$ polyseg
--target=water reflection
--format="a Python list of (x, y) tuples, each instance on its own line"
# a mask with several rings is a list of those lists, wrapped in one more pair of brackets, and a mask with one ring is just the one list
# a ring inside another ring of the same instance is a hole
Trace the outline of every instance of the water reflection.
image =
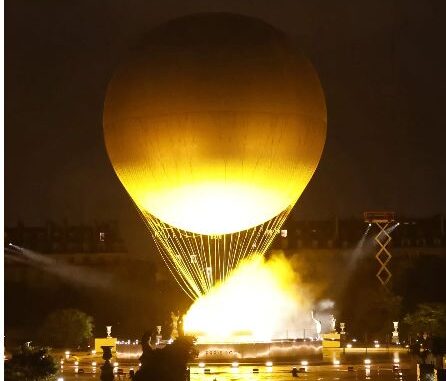
[[(399, 371), (397, 378), (391, 365), (365, 365), (355, 366), (353, 371), (342, 365), (335, 366), (331, 365), (317, 366), (307, 366), (305, 372), (302, 366), (297, 366), (298, 372), (296, 376), (302, 381), (352, 381), (365, 380), (388, 381), (404, 381), (414, 379), (415, 373), (408, 370), (403, 372)], [(202, 368), (196, 367), (191, 367), (191, 381), (284, 381), (288, 380), (291, 381), (297, 379), (292, 374), (293, 365), (281, 365), (267, 366), (238, 364), (238, 367), (231, 367), (231, 363), (225, 366), (221, 365), (214, 365), (206, 364), (206, 367), (210, 372), (205, 374)]]

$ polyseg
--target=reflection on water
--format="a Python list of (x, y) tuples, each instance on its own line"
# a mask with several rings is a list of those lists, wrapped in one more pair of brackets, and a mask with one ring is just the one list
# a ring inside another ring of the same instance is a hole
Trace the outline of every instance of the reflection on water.
[[(311, 365), (305, 366), (301, 364), (279, 365), (266, 366), (266, 364), (240, 364), (235, 362), (227, 365), (217, 365), (201, 363), (201, 368), (198, 364), (191, 367), (191, 381), (360, 381), (364, 380), (379, 381), (409, 381), (416, 380), (416, 368), (409, 362), (394, 370), (394, 364), (389, 362), (366, 365), (362, 364), (318, 365)], [(65, 381), (99, 381), (99, 368), (94, 374), (89, 366), (84, 369), (85, 373), (75, 373), (74, 367), (65, 370), (61, 375)], [(136, 367), (129, 363), (122, 365), (124, 375), (116, 375), (115, 380), (129, 381), (128, 371)], [(292, 371), (293, 367), (297, 372), (297, 377), (293, 377)]]
[[(415, 372), (409, 369), (404, 369), (400, 372), (394, 372), (391, 365), (387, 364), (372, 366), (355, 366), (352, 371), (348, 371), (347, 366), (316, 366), (308, 367), (306, 372), (299, 371), (297, 378), (292, 375), (292, 365), (282, 365), (270, 367), (255, 365), (241, 365), (236, 368), (229, 366), (214, 366), (210, 365), (203, 368), (191, 367), (191, 381), (277, 381), (287, 380), (316, 381), (368, 380), (397, 381), (406, 381), (415, 379)], [(296, 368), (301, 369), (301, 365)]]

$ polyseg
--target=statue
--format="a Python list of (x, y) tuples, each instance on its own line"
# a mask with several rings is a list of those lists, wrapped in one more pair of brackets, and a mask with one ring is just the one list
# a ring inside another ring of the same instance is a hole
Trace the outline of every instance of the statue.
[(336, 317), (335, 319), (334, 315), (331, 315), (331, 319), (330, 320), (331, 324), (331, 328), (332, 332), (336, 332)]
[(156, 334), (156, 345), (159, 345), (161, 343), (162, 337), (161, 331), (162, 327), (163, 326), (156, 326), (157, 333)]
[(112, 326), (106, 326), (107, 338), (111, 338), (111, 330)]
[(314, 311), (311, 311), (311, 317), (315, 325), (316, 332), (317, 336), (316, 335), (316, 340), (320, 340), (321, 338), (321, 330), (322, 326), (321, 322), (314, 317)]
[(172, 321), (171, 326), (172, 324), (171, 340), (174, 340), (178, 338), (179, 334), (178, 329), (178, 325), (179, 315), (174, 314), (176, 313), (171, 312), (171, 319)]
[(171, 344), (166, 345), (164, 348), (152, 348), (150, 344), (151, 337), (151, 333), (146, 333), (142, 338), (141, 343), (143, 352), (140, 361), (141, 365), (138, 371), (135, 372), (132, 379), (134, 381), (146, 381), (150, 380), (165, 381), (183, 381), (187, 380), (188, 374), (188, 370), (187, 366), (188, 362), (194, 360), (198, 354), (194, 347), (194, 338), (184, 336), (180, 337)]

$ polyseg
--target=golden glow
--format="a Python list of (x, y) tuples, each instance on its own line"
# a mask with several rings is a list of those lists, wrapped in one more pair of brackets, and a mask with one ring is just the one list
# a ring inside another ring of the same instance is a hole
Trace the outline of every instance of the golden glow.
[[(204, 116), (174, 115), (165, 125), (156, 119), (138, 119), (137, 129), (132, 120), (121, 125), (105, 124), (105, 134), (108, 153), (119, 178), (132, 198), (143, 213), (149, 213), (169, 225), (190, 232), (207, 235), (232, 233), (248, 229), (264, 223), (294, 204), (300, 196), (316, 169), (325, 141), (325, 122), (306, 118), (293, 114), (244, 114), (228, 119), (226, 113), (213, 112), (209, 122), (207, 112), (203, 111)], [(150, 141), (150, 148), (140, 142)], [(210, 148), (209, 144), (216, 144), (215, 150)], [(139, 128), (141, 123), (145, 125), (144, 129)], [(221, 120), (216, 124), (210, 121)]]
[(207, 294), (198, 299), (191, 307), (185, 316), (183, 322), (185, 332), (196, 336), (199, 343), (234, 342), (269, 341), (275, 338), (285, 338), (287, 334), (294, 338), (302, 332), (296, 332), (296, 327), (303, 328), (312, 326), (310, 311), (311, 299), (303, 290), (298, 288), (299, 280), (287, 260), (281, 255), (275, 256), (267, 261), (262, 256), (258, 255), (244, 261), (228, 278), (224, 283), (218, 285)]
[(221, 15), (203, 15), (171, 21), (161, 33), (155, 31), (154, 38), (118, 69), (109, 85), (104, 106), (104, 133), (107, 152), (118, 177), (143, 214), (149, 214), (173, 227), (198, 234), (214, 235), (238, 232), (264, 223), (293, 205), (300, 196), (316, 169), (324, 146), (326, 133), (326, 109), (323, 91), (315, 70), (303, 55), (291, 48), (283, 34), (261, 21), (241, 16)]
[[(168, 189), (162, 189), (156, 192), (141, 192), (141, 196), (135, 196), (136, 200), (142, 200), (142, 204), (138, 204), (142, 210), (148, 210), (155, 216), (173, 226), (188, 231), (207, 235), (220, 234), (226, 234), (251, 228), (276, 216), (290, 205), (294, 205), (296, 194), (292, 192), (288, 195), (284, 194), (285, 185), (280, 182), (285, 179), (275, 178), (271, 176), (270, 181), (276, 186), (272, 187), (268, 184), (259, 185), (254, 183), (228, 183), (216, 181), (212, 183), (204, 181)], [(138, 191), (131, 187), (127, 188), (131, 194), (137, 195)], [(305, 187), (301, 185), (301, 190)]]
[(167, 267), (185, 292), (191, 299), (195, 299), (205, 294), (216, 284), (225, 280), (244, 258), (248, 258), (254, 255), (263, 255), (279, 231), (289, 212), (290, 207), (276, 217), (264, 224), (245, 231), (232, 234), (209, 236), (198, 235), (176, 229), (156, 219), (148, 213), (142, 215), (153, 233), (161, 255)]
[[(309, 61), (290, 45), (284, 34), (261, 21), (244, 16), (223, 14), (208, 14), (176, 19), (154, 30), (146, 45), (140, 47), (119, 67), (109, 85), (104, 105), (103, 124), (106, 149), (117, 176), (133, 200), (146, 224), (152, 232), (165, 264), (188, 296), (193, 299), (203, 296), (219, 281), (224, 281), (241, 260), (256, 253), (264, 254), (284, 220), (314, 174), (322, 153), (326, 136), (326, 109), (323, 91), (316, 72)], [(257, 335), (270, 335), (259, 328)]]

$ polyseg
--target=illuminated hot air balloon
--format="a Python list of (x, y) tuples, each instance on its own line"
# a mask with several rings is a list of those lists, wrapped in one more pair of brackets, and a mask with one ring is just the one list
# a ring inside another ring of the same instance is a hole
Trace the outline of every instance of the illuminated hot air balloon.
[(203, 294), (217, 281), (224, 279), (243, 257), (265, 251), (314, 173), (323, 149), (326, 133), (326, 110), (323, 93), (317, 74), (307, 59), (292, 48), (282, 33), (261, 21), (243, 16), (224, 14), (200, 14), (174, 20), (156, 28), (117, 70), (109, 85), (104, 106), (104, 132), (107, 151), (118, 177), (134, 201), (152, 232), (165, 262), (188, 295), (194, 298)]

